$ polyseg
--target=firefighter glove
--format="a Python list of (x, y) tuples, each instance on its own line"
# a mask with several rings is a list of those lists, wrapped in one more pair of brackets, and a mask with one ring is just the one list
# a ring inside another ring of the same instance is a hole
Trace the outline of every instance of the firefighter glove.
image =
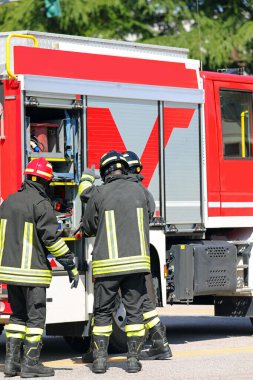
[(88, 169), (90, 168), (86, 168), (82, 174), (80, 182), (87, 181), (89, 181), (93, 183), (96, 180), (94, 179), (98, 179), (101, 177), (97, 174), (96, 173), (94, 168)]
[(69, 251), (69, 252), (64, 255), (64, 256), (57, 258), (56, 259), (64, 268), (66, 271), (73, 270), (71, 269), (75, 268), (74, 258), (74, 254), (73, 253)]
[(79, 280), (79, 274), (76, 267), (74, 267), (74, 268), (68, 271), (69, 279), (69, 280), (71, 284), (71, 288), (77, 288)]

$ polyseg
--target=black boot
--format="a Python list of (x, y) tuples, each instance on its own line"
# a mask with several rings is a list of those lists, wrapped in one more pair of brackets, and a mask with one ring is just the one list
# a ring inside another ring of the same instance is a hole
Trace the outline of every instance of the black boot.
[(20, 362), (21, 350), (21, 345), (22, 339), (18, 338), (9, 337), (6, 341), (6, 354), (4, 372), (5, 376), (10, 377), (15, 376), (20, 374), (21, 366)]
[(82, 359), (83, 363), (93, 363), (94, 358), (93, 357), (93, 351), (90, 347), (89, 350), (85, 353), (82, 355)]
[(40, 342), (35, 342), (25, 341), (24, 350), (24, 357), (21, 364), (21, 372), (20, 376), (23, 378), (40, 377), (45, 377), (54, 376), (54, 371), (53, 369), (49, 367), (45, 367), (40, 363), (39, 362), (40, 352), (42, 347), (42, 343)]
[(85, 363), (93, 363), (94, 358), (93, 357), (93, 340), (91, 337), (90, 346), (87, 352), (82, 355), (82, 361)]
[(166, 328), (161, 322), (156, 325), (150, 329), (150, 337), (152, 344), (152, 345), (149, 349), (144, 351), (144, 349), (140, 354), (140, 359), (143, 360), (164, 360), (168, 359), (173, 356), (166, 337)]
[(109, 336), (99, 335), (94, 335), (92, 336), (93, 344), (92, 342), (93, 348), (93, 357), (94, 359), (92, 367), (92, 372), (97, 373), (105, 373), (107, 369), (107, 364), (106, 359), (108, 355), (107, 351), (108, 349), (109, 340)]
[(127, 372), (131, 373), (135, 373), (140, 371), (142, 367), (141, 363), (139, 361), (139, 356), (142, 346), (144, 339), (144, 337), (132, 336), (131, 337), (127, 337), (127, 344), (128, 348), (127, 359)]

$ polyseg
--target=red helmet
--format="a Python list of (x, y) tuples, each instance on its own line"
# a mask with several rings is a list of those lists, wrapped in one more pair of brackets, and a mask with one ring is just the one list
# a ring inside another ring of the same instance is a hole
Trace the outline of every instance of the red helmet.
[(48, 181), (50, 181), (53, 177), (53, 172), (52, 165), (43, 157), (39, 157), (41, 158), (35, 159), (30, 161), (25, 169), (24, 174), (27, 175), (40, 177)]

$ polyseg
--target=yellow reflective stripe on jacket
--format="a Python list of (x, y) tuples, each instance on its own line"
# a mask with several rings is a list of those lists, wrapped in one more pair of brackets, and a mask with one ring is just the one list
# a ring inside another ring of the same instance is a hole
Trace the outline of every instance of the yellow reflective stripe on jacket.
[(92, 263), (93, 268), (109, 266), (124, 265), (124, 264), (129, 265), (135, 263), (146, 263), (150, 264), (150, 257), (148, 256), (142, 257), (144, 256), (138, 255), (136, 256), (131, 256), (127, 257), (119, 258), (115, 260), (106, 259), (104, 260), (94, 260)]
[(111, 211), (105, 211), (106, 228), (107, 238), (108, 247), (109, 257), (111, 259), (116, 259), (118, 256), (118, 248), (117, 241), (116, 230), (115, 217), (114, 210), (109, 210)]
[(141, 251), (141, 255), (145, 255), (147, 254), (145, 238), (144, 230), (143, 215), (143, 208), (137, 208), (137, 215), (139, 231), (140, 241)]
[(90, 183), (90, 181), (94, 182), (95, 181), (95, 177), (93, 175), (87, 174), (83, 174), (81, 177), (81, 182), (79, 183), (85, 182), (85, 180), (88, 180)]
[(112, 267), (92, 268), (93, 274), (94, 275), (103, 275), (112, 273), (116, 273), (127, 272), (125, 273), (137, 271), (150, 272), (150, 264), (148, 263), (143, 262), (143, 263), (126, 264), (122, 265), (123, 264), (116, 266)]
[(22, 276), (2, 274), (0, 270), (0, 281), (5, 282), (10, 282), (26, 284), (33, 284), (50, 285), (51, 281), (51, 278), (44, 277), (38, 277), (32, 276), (30, 277), (26, 276)]
[(63, 239), (61, 237), (57, 242), (50, 246), (46, 246), (46, 247), (49, 251), (52, 254), (56, 257), (59, 257), (65, 254), (69, 251), (69, 249), (67, 245)]
[(32, 276), (32, 277), (34, 276), (39, 277), (37, 276), (43, 277), (47, 277), (51, 278), (52, 276), (52, 271), (50, 270), (29, 269), (25, 269), (12, 267), (8, 267), (2, 266), (0, 269), (0, 273), (9, 274), (16, 274), (21, 276), (21, 275), (29, 277)]
[(129, 266), (120, 267), (112, 269), (108, 268), (97, 269), (93, 269), (93, 272), (92, 272), (94, 276), (99, 275), (103, 275), (115, 273), (119, 273), (126, 272), (124, 273), (140, 271), (146, 272), (150, 272), (150, 265), (141, 265), (143, 266), (131, 265), (132, 266), (127, 265)]
[(24, 332), (25, 334), (26, 330), (26, 326), (24, 325), (9, 323), (5, 328), (6, 331), (20, 332)]
[(82, 192), (93, 186), (91, 182), (89, 181), (84, 181), (80, 183), (78, 189), (78, 195), (81, 196)]
[(23, 238), (23, 242), (22, 259), (21, 267), (24, 269), (29, 269), (31, 266), (32, 253), (33, 243), (33, 224), (31, 223), (25, 222)]
[(62, 247), (62, 245), (64, 241), (60, 238), (57, 242), (50, 246), (46, 246), (48, 250), (53, 251), (57, 250), (61, 245)]
[(0, 219), (0, 266), (2, 261), (2, 256), (4, 247), (5, 237), (6, 229), (7, 219)]
[(42, 335), (44, 330), (41, 328), (33, 328), (27, 327), (26, 332), (27, 335)]
[(158, 314), (156, 310), (153, 310), (145, 313), (143, 313), (143, 316), (144, 320), (154, 317), (158, 316)]

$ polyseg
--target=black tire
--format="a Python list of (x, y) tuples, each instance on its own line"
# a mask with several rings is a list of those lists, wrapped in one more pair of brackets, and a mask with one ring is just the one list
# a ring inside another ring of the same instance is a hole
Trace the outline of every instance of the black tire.
[(113, 327), (113, 331), (110, 337), (110, 341), (109, 350), (110, 353), (123, 353), (127, 352), (127, 342), (125, 330), (124, 330), (126, 322), (126, 312), (120, 296), (119, 294), (116, 299), (115, 305), (115, 309), (113, 313), (113, 321), (112, 323)]
[[(127, 339), (125, 331), (126, 317), (126, 312), (121, 298), (119, 294), (117, 295), (115, 306), (115, 310), (113, 314), (113, 321), (112, 323), (113, 327), (113, 331), (110, 337), (109, 352), (112, 353), (125, 353), (128, 351), (127, 344)], [(146, 338), (148, 333), (146, 330)]]
[(86, 338), (80, 337), (64, 336), (64, 339), (69, 346), (71, 347), (74, 352), (81, 353), (87, 352), (90, 346), (90, 337), (84, 337)]
[(153, 277), (153, 283), (155, 295), (155, 305), (157, 306), (161, 306), (162, 304), (161, 299), (161, 295), (160, 282), (158, 277)]
[(155, 306), (157, 303), (157, 290), (155, 286), (154, 285), (154, 280), (151, 273), (150, 273), (146, 275), (145, 276), (147, 292), (149, 298)]

